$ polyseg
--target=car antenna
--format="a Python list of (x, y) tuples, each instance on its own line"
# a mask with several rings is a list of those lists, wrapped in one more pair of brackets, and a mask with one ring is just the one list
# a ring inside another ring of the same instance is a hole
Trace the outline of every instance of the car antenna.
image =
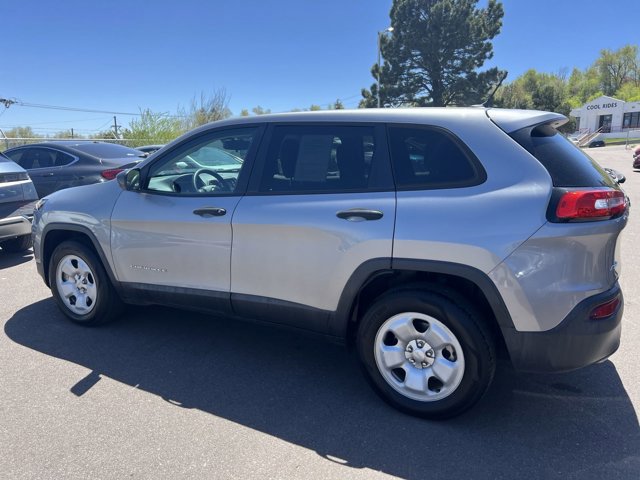
[(502, 84), (505, 79), (507, 78), (508, 73), (507, 71), (503, 71), (503, 73), (495, 87), (486, 100), (482, 103), (477, 105), (472, 105), (475, 107), (483, 107), (488, 108), (492, 106), (493, 97)]

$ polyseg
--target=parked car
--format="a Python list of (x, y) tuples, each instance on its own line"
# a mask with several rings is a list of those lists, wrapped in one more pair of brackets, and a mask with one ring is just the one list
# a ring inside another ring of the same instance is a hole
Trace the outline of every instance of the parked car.
[(589, 141), (588, 147), (590, 148), (603, 147), (606, 145), (604, 140), (594, 140), (590, 142)]
[(75, 186), (84, 185), (112, 180), (122, 170), (135, 165), (145, 157), (142, 152), (121, 145), (94, 141), (51, 141), (21, 146), (6, 150), (4, 153), (28, 172), (33, 181), (39, 196), (43, 197), (55, 191)]
[(613, 179), (613, 180), (620, 184), (624, 183), (626, 180), (626, 176), (617, 170), (610, 168), (605, 167), (603, 168)]
[[(503, 347), (517, 370), (568, 371), (607, 359), (619, 347), (623, 299), (618, 281), (619, 263), (618, 237), (629, 219), (625, 195), (611, 176), (555, 130), (568, 119), (556, 113), (478, 108), (315, 111), (220, 121), (198, 128), (110, 182), (54, 193), (39, 205), (34, 218), (34, 247), (37, 269), (64, 315), (82, 325), (96, 325), (118, 318), (124, 304), (163, 304), (294, 326), (354, 345), (369, 383), (384, 400), (403, 411), (430, 419), (455, 416), (476, 403), (493, 381), (497, 354)], [(242, 159), (233, 173), (192, 161), (211, 149), (220, 149)]]
[(640, 146), (639, 146), (634, 149), (633, 154), (633, 168), (636, 169), (640, 169)]
[(31, 249), (31, 222), (35, 205), (38, 198), (35, 188), (27, 172), (0, 152), (0, 249), (6, 252), (18, 252)]
[(145, 145), (143, 146), (135, 147), (135, 149), (140, 151), (146, 154), (147, 157), (149, 155), (164, 147), (166, 145)]

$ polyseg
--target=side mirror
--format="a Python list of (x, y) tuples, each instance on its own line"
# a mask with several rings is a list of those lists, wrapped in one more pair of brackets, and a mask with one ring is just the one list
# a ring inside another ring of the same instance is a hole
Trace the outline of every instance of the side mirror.
[(136, 191), (140, 190), (140, 169), (134, 168), (119, 173), (116, 177), (116, 179), (119, 185), (123, 190), (132, 191)]

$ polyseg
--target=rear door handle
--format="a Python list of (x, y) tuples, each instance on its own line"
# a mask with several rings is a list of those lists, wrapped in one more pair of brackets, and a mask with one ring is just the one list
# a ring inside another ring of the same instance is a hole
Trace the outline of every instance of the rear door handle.
[(218, 207), (203, 207), (193, 211), (194, 214), (207, 218), (215, 216), (224, 216), (226, 213), (226, 209)]
[(49, 177), (54, 176), (54, 173), (50, 172), (52, 173), (46, 173), (39, 175), (42, 177)]
[(348, 221), (356, 222), (368, 220), (377, 220), (383, 218), (383, 212), (377, 210), (363, 209), (354, 208), (349, 210), (341, 211), (337, 212), (336, 216), (339, 218), (344, 219)]

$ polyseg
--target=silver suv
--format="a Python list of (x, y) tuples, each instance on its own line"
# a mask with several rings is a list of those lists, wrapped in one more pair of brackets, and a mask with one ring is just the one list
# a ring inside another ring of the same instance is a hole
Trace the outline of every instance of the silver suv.
[(26, 171), (0, 152), (0, 249), (6, 252), (21, 252), (31, 248), (31, 221), (35, 204), (38, 198), (35, 187)]
[(618, 238), (628, 219), (626, 197), (609, 175), (555, 130), (567, 120), (556, 113), (475, 108), (446, 108), (318, 112), (272, 115), (216, 122), (189, 132), (112, 182), (59, 191), (39, 202), (32, 232), (37, 268), (62, 311), (75, 322), (92, 326), (118, 317), (124, 304), (163, 304), (295, 326), (355, 345), (370, 385), (389, 403), (405, 412), (429, 418), (456, 416), (479, 400), (491, 383), (498, 353), (505, 351), (517, 369), (539, 371), (569, 371), (608, 358), (619, 346), (623, 300), (619, 285)]

